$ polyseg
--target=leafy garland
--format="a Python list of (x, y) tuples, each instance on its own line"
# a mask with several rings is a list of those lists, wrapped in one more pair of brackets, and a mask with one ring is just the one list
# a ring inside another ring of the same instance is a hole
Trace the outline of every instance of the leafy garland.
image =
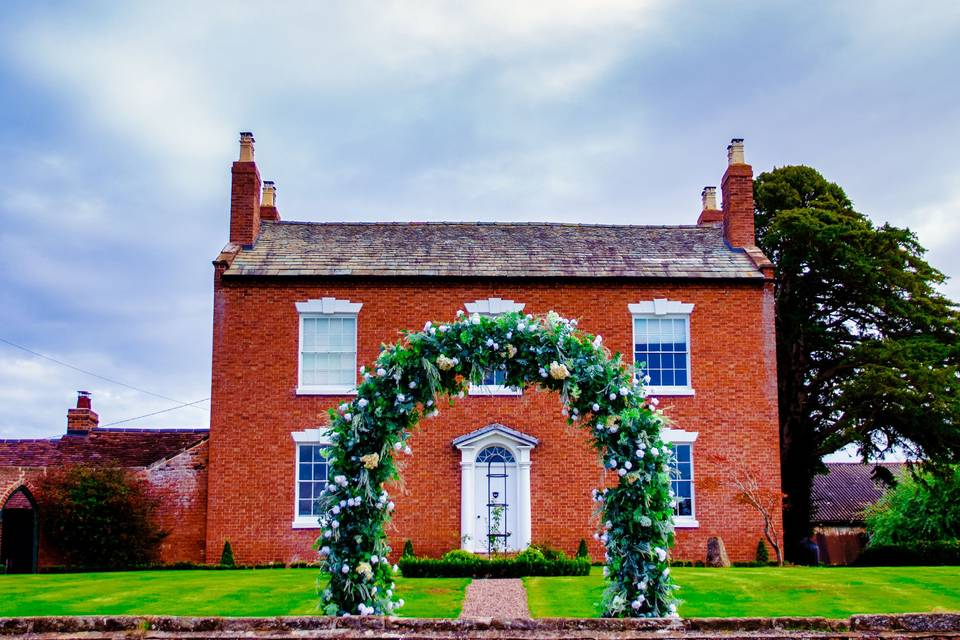
[(671, 450), (659, 438), (664, 419), (654, 400), (645, 398), (639, 375), (603, 347), (601, 338), (576, 330), (576, 320), (565, 320), (552, 311), (543, 317), (509, 312), (495, 317), (465, 316), (461, 310), (453, 323), (426, 323), (423, 331), (407, 333), (403, 342), (383, 347), (372, 370), (360, 369), (363, 378), (355, 399), (330, 411), (329, 483), (319, 498), (323, 535), (315, 542), (331, 580), (321, 596), (327, 615), (390, 615), (403, 606), (403, 600), (395, 598), (393, 576), (399, 569), (387, 561), (391, 551), (383, 528), (395, 506), (383, 485), (398, 478), (394, 452), (412, 453), (408, 440), (419, 418), (437, 416), (437, 396), (462, 397), (471, 381), (479, 382), (485, 370), (504, 370), (507, 385), (522, 388), (532, 385), (559, 392), (568, 423), (590, 428), (605, 467), (619, 476), (618, 486), (593, 490), (603, 528), (594, 536), (606, 546), (604, 573), (610, 582), (603, 596), (603, 614), (608, 617), (647, 617), (676, 615), (676, 605), (666, 557), (673, 542), (673, 497), (670, 485)]

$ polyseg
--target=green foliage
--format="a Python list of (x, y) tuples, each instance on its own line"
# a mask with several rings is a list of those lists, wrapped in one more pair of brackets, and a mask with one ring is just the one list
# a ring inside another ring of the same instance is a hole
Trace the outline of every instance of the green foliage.
[(566, 554), (561, 550), (544, 543), (532, 543), (529, 548), (540, 552), (545, 559), (550, 560), (559, 560), (566, 559)]
[(558, 393), (569, 423), (588, 429), (604, 465), (621, 478), (617, 486), (593, 490), (604, 529), (596, 535), (607, 546), (609, 583), (604, 598), (604, 613), (609, 616), (663, 616), (675, 613), (674, 586), (669, 575), (667, 556), (674, 539), (669, 471), (670, 451), (659, 435), (665, 418), (646, 401), (640, 373), (624, 365), (619, 354), (611, 356), (602, 346), (600, 339), (576, 330), (576, 320), (566, 320), (552, 312), (542, 316), (507, 313), (494, 317), (459, 315), (453, 323), (427, 323), (422, 331), (407, 333), (402, 343), (384, 346), (371, 369), (362, 368), (363, 379), (354, 398), (330, 412), (329, 483), (318, 499), (325, 528), (315, 544), (332, 579), (322, 594), (324, 612), (331, 615), (394, 614), (400, 605), (391, 588), (393, 568), (387, 561), (391, 551), (383, 528), (395, 506), (384, 486), (399, 478), (393, 452), (410, 454), (409, 437), (421, 418), (435, 416), (439, 397), (458, 398), (489, 369), (504, 371), (507, 385), (522, 388), (533, 385)]
[(44, 538), (68, 564), (82, 567), (116, 569), (150, 563), (155, 559), (159, 544), (165, 534), (154, 521), (158, 502), (147, 494), (146, 482), (129, 470), (117, 467), (84, 465), (74, 465), (51, 470), (38, 481), (41, 513)]
[(857, 559), (856, 564), (862, 566), (928, 566), (943, 565), (956, 566), (960, 565), (960, 540), (940, 540), (898, 544), (870, 544)]
[(921, 473), (915, 476), (905, 474), (895, 486), (887, 491), (877, 503), (865, 510), (867, 529), (870, 537), (870, 546), (891, 545), (910, 545), (920, 542), (950, 541), (960, 539), (960, 466), (955, 466), (939, 474)]
[(454, 549), (445, 553), (442, 557), (443, 560), (448, 561), (471, 561), (480, 557), (469, 551), (462, 549)]
[(576, 558), (585, 558), (589, 559), (589, 552), (586, 540), (581, 539), (578, 546), (576, 554)]
[(410, 539), (406, 539), (403, 546), (402, 551), (402, 557), (414, 557), (415, 554), (412, 542)]
[(219, 565), (231, 567), (236, 566), (235, 560), (231, 544), (228, 539), (224, 542)]
[(807, 166), (787, 166), (759, 175), (754, 184), (757, 244), (774, 263), (778, 383), (784, 489), (787, 495), (787, 539), (793, 543), (808, 533), (811, 477), (822, 468), (821, 457), (849, 444), (857, 445), (864, 460), (892, 448), (903, 447), (939, 466), (960, 461), (960, 318), (956, 305), (937, 291), (946, 278), (923, 259), (925, 251), (911, 231), (886, 224), (878, 226), (856, 210), (841, 188)]
[(759, 539), (758, 543), (755, 556), (755, 560), (762, 565), (766, 565), (769, 561), (769, 553), (765, 543), (763, 539)]
[(402, 558), (399, 563), (404, 578), (445, 578), (460, 577), (485, 578), (514, 578), (526, 576), (587, 576), (590, 571), (590, 562), (583, 559), (569, 559), (549, 560), (543, 557), (539, 551), (527, 549), (513, 558), (499, 558), (488, 559), (475, 556), (471, 558), (457, 557), (448, 559), (446, 555), (442, 559), (418, 558)]

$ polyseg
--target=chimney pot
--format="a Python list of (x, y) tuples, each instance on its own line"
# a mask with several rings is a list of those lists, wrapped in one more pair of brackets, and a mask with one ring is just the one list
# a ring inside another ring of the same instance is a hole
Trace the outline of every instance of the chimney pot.
[(733, 138), (727, 148), (728, 154), (728, 165), (741, 164), (745, 164), (744, 151), (744, 139), (740, 138)]
[(239, 162), (254, 162), (254, 144), (255, 140), (252, 132), (240, 132), (240, 153)]
[(263, 192), (261, 200), (261, 206), (267, 206), (271, 207), (276, 206), (276, 198), (277, 190), (274, 181), (264, 181), (263, 186)]
[(705, 186), (701, 192), (702, 206), (702, 210), (718, 210), (717, 203), (716, 190), (717, 190), (716, 186)]

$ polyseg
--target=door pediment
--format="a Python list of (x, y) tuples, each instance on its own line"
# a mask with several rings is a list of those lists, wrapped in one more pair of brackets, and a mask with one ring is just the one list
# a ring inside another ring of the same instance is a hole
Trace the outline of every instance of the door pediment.
[(531, 449), (539, 444), (539, 440), (535, 437), (498, 423), (492, 423), (479, 429), (455, 438), (452, 442), (453, 446), (462, 451), (467, 448), (475, 448), (491, 442), (501, 442), (506, 443), (517, 449)]

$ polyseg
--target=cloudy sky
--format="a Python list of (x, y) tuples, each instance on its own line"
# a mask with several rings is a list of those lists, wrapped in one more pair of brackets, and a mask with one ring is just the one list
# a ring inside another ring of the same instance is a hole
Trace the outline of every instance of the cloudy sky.
[[(695, 222), (701, 186), (719, 183), (730, 137), (745, 137), (747, 158), (758, 172), (786, 164), (809, 164), (843, 186), (858, 207), (876, 220), (909, 227), (919, 234), (934, 265), (955, 278), (946, 291), (960, 300), (960, 87), (960, 2), (682, 2), (585, 0), (578, 2), (350, 2), (263, 4), (231, 2), (96, 3), (12, 2), (4, 5), (0, 45), (0, 338), (154, 395), (149, 395), (57, 364), (0, 342), (0, 438), (60, 435), (77, 388), (91, 390), (104, 425), (209, 396), (212, 260), (228, 238), (229, 166), (237, 152), (237, 131), (254, 130), (262, 177), (277, 180), (282, 217), (297, 220), (532, 220), (667, 224)], [(207, 426), (208, 403), (123, 423), (128, 426)]]

